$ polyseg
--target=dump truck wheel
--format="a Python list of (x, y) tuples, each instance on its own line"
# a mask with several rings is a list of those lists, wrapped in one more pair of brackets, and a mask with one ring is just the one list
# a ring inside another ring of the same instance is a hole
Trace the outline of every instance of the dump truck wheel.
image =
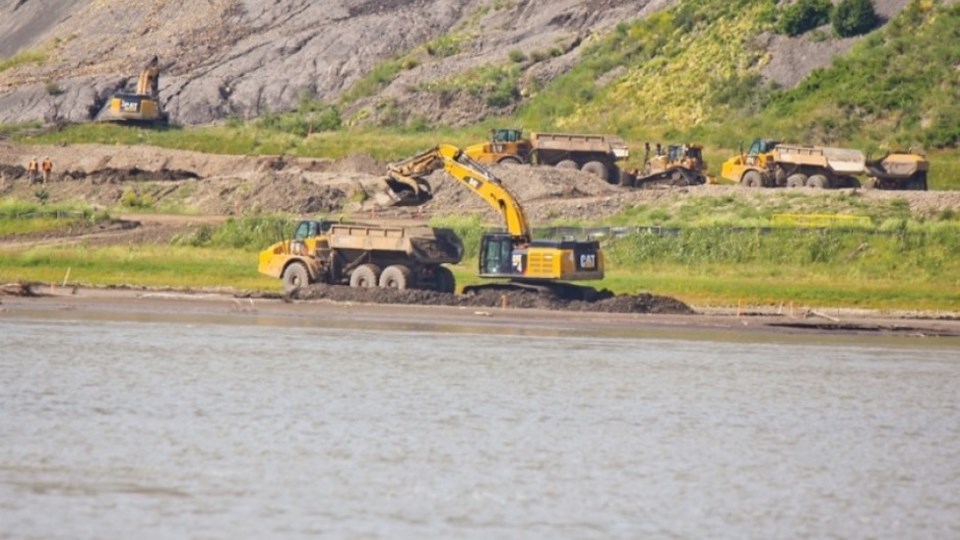
[(828, 178), (824, 175), (816, 174), (818, 175), (813, 175), (808, 178), (806, 184), (807, 187), (825, 189), (830, 187), (830, 183)]
[(282, 281), (285, 292), (289, 294), (309, 284), (309, 275), (306, 267), (301, 263), (291, 263), (284, 271), (282, 277)]
[(497, 164), (517, 164), (517, 165), (521, 164), (521, 160), (520, 159), (516, 157), (508, 156), (509, 157), (504, 157), (499, 160)]
[(861, 188), (862, 186), (861, 182), (856, 178), (851, 176), (847, 176), (842, 178), (842, 187), (851, 188)]
[(409, 267), (402, 265), (391, 265), (384, 269), (379, 279), (379, 286), (382, 288), (389, 288), (401, 290), (407, 289), (412, 283), (412, 273)]
[(436, 291), (446, 293), (454, 293), (456, 288), (455, 278), (452, 272), (449, 268), (441, 266), (436, 270), (436, 285), (435, 287)]
[(761, 174), (757, 171), (752, 170), (746, 172), (743, 176), (741, 180), (741, 185), (748, 188), (756, 188), (763, 187), (763, 179)]
[(350, 286), (360, 288), (370, 288), (377, 287), (379, 282), (380, 270), (376, 265), (370, 264), (363, 264), (352, 271), (350, 278)]
[(575, 169), (573, 170), (579, 169), (578, 164), (573, 160), (562, 160), (556, 164), (556, 168), (567, 169)]
[(807, 177), (802, 174), (794, 174), (787, 177), (786, 182), (786, 188), (798, 188), (806, 186)]
[(609, 182), (609, 178), (610, 176), (608, 167), (604, 163), (597, 161), (590, 161), (583, 165), (583, 171), (591, 173), (605, 181)]

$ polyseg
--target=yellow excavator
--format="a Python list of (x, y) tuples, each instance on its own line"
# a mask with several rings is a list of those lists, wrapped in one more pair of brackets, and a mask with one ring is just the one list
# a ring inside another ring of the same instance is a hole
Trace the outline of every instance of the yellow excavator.
[(431, 188), (425, 177), (440, 169), (473, 192), (498, 211), (504, 220), (506, 231), (485, 233), (481, 239), (479, 259), (479, 276), (483, 278), (508, 278), (508, 282), (464, 287), (464, 292), (468, 293), (490, 288), (499, 289), (530, 289), (549, 292), (561, 297), (589, 299), (596, 289), (574, 285), (563, 281), (596, 280), (604, 278), (604, 259), (598, 241), (554, 240), (534, 239), (524, 211), (516, 196), (487, 168), (469, 157), (460, 149), (451, 145), (442, 144), (434, 148), (388, 166), (388, 177), (384, 180), (393, 205), (419, 205), (433, 198)]
[(169, 116), (160, 108), (159, 87), (159, 62), (158, 57), (154, 56), (141, 71), (135, 92), (120, 92), (113, 94), (94, 119), (97, 122), (110, 122), (140, 124), (166, 124)]

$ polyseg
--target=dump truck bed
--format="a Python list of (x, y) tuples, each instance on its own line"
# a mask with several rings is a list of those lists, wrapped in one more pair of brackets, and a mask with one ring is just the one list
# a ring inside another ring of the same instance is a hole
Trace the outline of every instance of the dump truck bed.
[(629, 155), (628, 147), (622, 139), (608, 135), (580, 134), (552, 133), (532, 133), (530, 138), (532, 147), (539, 150), (553, 150), (573, 152), (584, 152), (607, 153), (613, 154), (618, 159), (626, 159)]
[(775, 161), (791, 164), (817, 166), (831, 169), (839, 174), (845, 174), (854, 175), (863, 173), (866, 165), (866, 160), (864, 155), (861, 151), (854, 149), (823, 147), (811, 147), (779, 144), (774, 148)]
[(450, 229), (438, 229), (425, 226), (389, 226), (354, 224), (333, 224), (327, 233), (330, 248), (340, 250), (355, 250), (389, 252), (404, 252), (413, 260), (421, 264), (455, 264), (461, 261), (463, 254), (462, 242)]

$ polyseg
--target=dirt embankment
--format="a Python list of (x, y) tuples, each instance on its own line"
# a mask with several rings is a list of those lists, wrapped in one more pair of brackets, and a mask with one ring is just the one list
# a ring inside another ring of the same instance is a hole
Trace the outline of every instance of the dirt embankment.
[(326, 285), (315, 285), (296, 291), (294, 298), (300, 300), (313, 300), (322, 299), (343, 302), (471, 307), (478, 308), (518, 308), (613, 313), (693, 314), (694, 310), (682, 302), (673, 298), (648, 294), (630, 295), (616, 295), (606, 290), (596, 291), (596, 297), (590, 300), (564, 298), (549, 294), (519, 290), (504, 291), (498, 290), (485, 290), (468, 294), (451, 294), (425, 290), (363, 289)]
[[(35, 201), (41, 191), (48, 202), (81, 201), (100, 208), (146, 208), (209, 215), (228, 215), (262, 212), (285, 212), (307, 216), (341, 215), (348, 219), (425, 219), (435, 215), (478, 213), (490, 224), (500, 224), (501, 217), (485, 202), (440, 170), (429, 178), (435, 198), (420, 208), (376, 208), (373, 194), (383, 188), (380, 181), (386, 166), (367, 156), (357, 155), (337, 160), (296, 158), (287, 156), (242, 156), (214, 155), (141, 146), (77, 145), (35, 147), (0, 142), (0, 196)], [(854, 195), (862, 205), (883, 204), (896, 199), (905, 200), (916, 217), (934, 217), (943, 212), (960, 210), (960, 192), (896, 192), (875, 190), (801, 191), (806, 197), (797, 197), (798, 190), (746, 190), (737, 186), (712, 185), (649, 190), (615, 187), (585, 172), (543, 167), (504, 165), (493, 169), (523, 203), (528, 217), (535, 226), (562, 220), (597, 221), (637, 205), (663, 207), (667, 210), (701, 197), (740, 202), (748, 206), (777, 205), (785, 212), (818, 213), (840, 195)], [(51, 156), (55, 166), (52, 182), (46, 185), (29, 185), (24, 168), (31, 157)]]

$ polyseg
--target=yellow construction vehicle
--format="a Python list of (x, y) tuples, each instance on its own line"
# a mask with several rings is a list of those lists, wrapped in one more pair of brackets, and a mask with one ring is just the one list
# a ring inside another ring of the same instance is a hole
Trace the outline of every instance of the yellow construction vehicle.
[(476, 162), (488, 164), (497, 163), (526, 163), (572, 169), (580, 169), (613, 184), (620, 182), (620, 172), (616, 162), (629, 158), (629, 149), (621, 138), (610, 135), (532, 132), (529, 138), (524, 138), (521, 129), (493, 129), (489, 142), (469, 146), (462, 151)]
[(903, 189), (926, 190), (929, 164), (924, 155), (911, 152), (888, 154), (877, 160), (867, 160), (862, 152), (856, 149), (792, 145), (773, 140), (757, 139), (752, 143), (747, 152), (742, 152), (723, 163), (721, 176), (749, 188), (761, 187), (859, 188), (862, 184), (858, 176), (869, 175), (868, 185), (882, 189)]
[(479, 259), (479, 276), (483, 278), (509, 278), (509, 285), (495, 284), (465, 287), (464, 293), (489, 287), (500, 288), (524, 288), (544, 290), (566, 297), (586, 297), (595, 289), (573, 285), (562, 281), (593, 280), (602, 279), (604, 275), (604, 262), (598, 241), (552, 240), (534, 240), (525, 213), (516, 196), (487, 168), (469, 157), (457, 147), (443, 144), (434, 148), (388, 166), (387, 189), (400, 189), (402, 194), (391, 198), (401, 204), (422, 203), (432, 198), (430, 187), (424, 178), (433, 172), (442, 169), (458, 182), (472, 191), (497, 211), (504, 220), (506, 232), (485, 233), (481, 239)]
[(669, 145), (665, 150), (658, 142), (652, 157), (650, 143), (645, 143), (644, 169), (622, 173), (620, 184), (627, 187), (680, 186), (704, 185), (707, 181), (705, 173), (706, 164), (703, 158), (701, 145), (693, 144), (688, 145), (674, 144)]
[(94, 120), (98, 122), (110, 122), (144, 124), (166, 124), (169, 116), (160, 107), (159, 86), (159, 60), (155, 55), (143, 69), (139, 77), (135, 92), (119, 92), (112, 95), (98, 113)]
[(341, 284), (364, 288), (422, 289), (453, 293), (455, 289), (454, 275), (446, 265), (460, 262), (463, 252), (462, 242), (452, 230), (418, 225), (411, 226), (334, 222), (322, 220), (306, 220), (299, 223), (292, 238), (279, 241), (260, 253), (258, 271), (272, 277), (281, 279), (286, 292), (291, 293), (311, 283)]

